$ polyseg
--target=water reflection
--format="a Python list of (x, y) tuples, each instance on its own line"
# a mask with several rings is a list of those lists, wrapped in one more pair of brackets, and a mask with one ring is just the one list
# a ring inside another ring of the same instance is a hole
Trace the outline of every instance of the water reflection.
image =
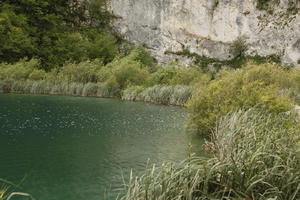
[(192, 141), (194, 145), (194, 151), (200, 151), (201, 139), (185, 135), (183, 127), (186, 116), (182, 108), (152, 105), (143, 103), (123, 102), (117, 100), (85, 98), (36, 96), (32, 95), (6, 95), (0, 95), (0, 125), (1, 129), (0, 136), (0, 157), (1, 161), (0, 170), (0, 177), (17, 182), (27, 175), (23, 187), (24, 191), (29, 192), (38, 199), (49, 200), (59, 200), (63, 199), (74, 200), (87, 199), (91, 200), (102, 199), (104, 190), (109, 187), (118, 188), (122, 182), (122, 173), (126, 178), (132, 168), (137, 173), (144, 170), (148, 159), (153, 163), (159, 163), (165, 160), (171, 160), (176, 161), (184, 159), (188, 153), (188, 143)]

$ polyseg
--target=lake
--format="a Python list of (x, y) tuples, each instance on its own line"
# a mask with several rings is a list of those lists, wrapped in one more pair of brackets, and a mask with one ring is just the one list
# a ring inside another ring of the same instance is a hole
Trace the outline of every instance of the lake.
[[(117, 100), (109, 99), (32, 95), (0, 94), (0, 177), (21, 186), (16, 190), (29, 193), (37, 200), (102, 200), (106, 191), (110, 191), (106, 199), (114, 199), (118, 191), (122, 187), (123, 179), (127, 180), (131, 170), (137, 175), (146, 168), (148, 160), (150, 164), (155, 163), (159, 164), (165, 161), (173, 161), (177, 162), (185, 159), (190, 152), (201, 154), (201, 148), (202, 140), (190, 134), (186, 134), (183, 127), (187, 116), (181, 107), (154, 105), (138, 102), (124, 102)], [(189, 143), (193, 145), (189, 149)], [(0, 188), (4, 186), (1, 182)]]

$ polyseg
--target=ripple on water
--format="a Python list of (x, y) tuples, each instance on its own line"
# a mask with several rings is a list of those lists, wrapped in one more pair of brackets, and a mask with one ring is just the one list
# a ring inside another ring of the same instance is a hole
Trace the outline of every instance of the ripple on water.
[[(105, 99), (57, 97), (26, 95), (0, 95), (0, 144), (1, 148), (0, 155), (1, 160), (0, 171), (0, 177), (6, 178), (13, 181), (18, 182), (26, 175), (26, 179), (23, 185), (24, 191), (29, 192), (39, 199), (47, 200), (58, 199), (78, 200), (83, 199), (101, 199), (104, 189), (110, 187), (116, 189), (123, 183), (122, 176), (126, 179), (132, 168), (137, 173), (144, 170), (149, 158), (151, 163), (159, 163), (165, 160), (177, 161), (185, 158), (187, 154), (187, 144), (191, 141), (184, 133), (183, 126), (185, 118), (185, 114), (181, 108), (152, 105), (142, 103), (122, 102), (117, 100)], [(198, 144), (194, 139), (193, 143)]]

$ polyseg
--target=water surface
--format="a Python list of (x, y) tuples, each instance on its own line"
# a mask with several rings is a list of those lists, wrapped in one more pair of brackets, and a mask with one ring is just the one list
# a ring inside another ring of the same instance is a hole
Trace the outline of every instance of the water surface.
[[(22, 185), (20, 190), (32, 194), (36, 199), (45, 200), (104, 200), (104, 190), (109, 189), (114, 191), (122, 185), (122, 174), (126, 180), (131, 169), (137, 174), (145, 169), (148, 159), (150, 159), (150, 163), (160, 163), (166, 160), (179, 161), (185, 158), (189, 154), (188, 143), (192, 143), (194, 147), (193, 151), (199, 151), (201, 142), (198, 138), (184, 133), (183, 127), (186, 116), (183, 109), (178, 107), (161, 106), (142, 103), (122, 102), (118, 100), (106, 99), (51, 96), (0, 94), (0, 177)], [(114, 199), (115, 192), (108, 197)]]

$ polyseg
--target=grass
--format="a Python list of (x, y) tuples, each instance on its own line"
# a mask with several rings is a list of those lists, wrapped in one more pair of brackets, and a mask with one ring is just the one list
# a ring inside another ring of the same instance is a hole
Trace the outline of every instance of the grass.
[(21, 192), (17, 192), (13, 190), (18, 189), (19, 189), (19, 186), (9, 181), (0, 178), (0, 183), (3, 183), (2, 188), (0, 188), (0, 200), (12, 200), (19, 196), (20, 197), (26, 197), (26, 199), (29, 199), (34, 200), (33, 196), (27, 193)]
[(142, 101), (154, 103), (159, 104), (171, 105), (175, 105), (182, 106), (186, 104), (191, 97), (192, 95), (192, 87), (188, 86), (180, 85), (169, 86), (167, 85), (156, 85), (151, 87), (145, 88), (138, 86), (131, 87), (127, 89), (123, 92), (122, 98), (123, 100), (138, 101)]
[(300, 138), (295, 133), (299, 131), (296, 126), (293, 126), (296, 121), (293, 113), (284, 113), (275, 116), (271, 114), (259, 111), (255, 109), (251, 109), (246, 111), (242, 110), (230, 113), (218, 121), (212, 140), (211, 147), (214, 157), (209, 159), (203, 158), (192, 157), (179, 164), (170, 163), (166, 163), (159, 167), (154, 166), (150, 168), (140, 177), (134, 177), (131, 173), (130, 180), (125, 186), (126, 195), (121, 198), (123, 200), (138, 200), (179, 199), (189, 200), (200, 199), (242, 199), (261, 200), (265, 199), (292, 200), (300, 199), (300, 167), (299, 148), (295, 141)]
[(68, 83), (64, 82), (56, 84), (50, 82), (44, 81), (32, 81), (26, 80), (28, 81), (18, 81), (6, 82), (0, 81), (0, 91), (8, 93), (23, 93), (40, 94), (63, 95), (78, 96), (82, 96), (105, 97), (110, 97), (108, 90), (105, 86), (92, 83), (85, 83), (87, 84), (79, 83)]
[[(128, 55), (116, 57), (111, 63), (104, 64), (103, 60), (98, 59), (76, 63), (69, 62), (60, 68), (56, 68), (49, 71), (41, 70), (40, 61), (36, 59), (27, 60), (25, 59), (15, 63), (0, 63), (0, 92), (43, 94), (104, 97), (112, 97), (121, 98), (125, 100), (141, 100), (156, 103), (182, 105), (186, 103), (190, 96), (190, 86), (198, 81), (207, 82), (211, 80), (211, 76), (204, 73), (200, 68), (196, 67), (185, 68), (172, 64), (166, 67), (163, 67), (156, 64), (154, 59), (142, 47), (136, 47)], [(156, 95), (152, 92), (158, 92)]]

